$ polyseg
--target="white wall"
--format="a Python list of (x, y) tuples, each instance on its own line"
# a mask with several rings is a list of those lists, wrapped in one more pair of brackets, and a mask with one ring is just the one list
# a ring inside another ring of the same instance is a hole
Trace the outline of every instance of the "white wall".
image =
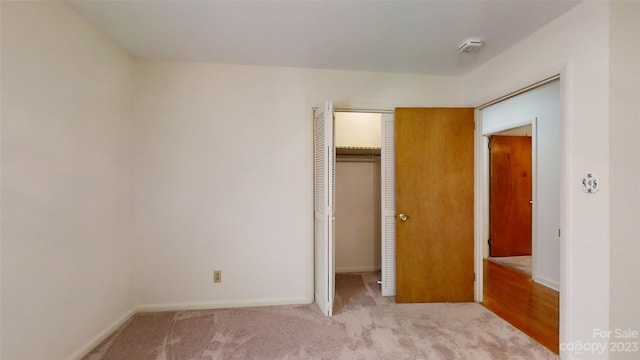
[[(604, 344), (607, 339), (593, 339), (593, 328), (607, 329), (609, 325), (610, 245), (609, 107), (609, 4), (605, 2), (584, 2), (518, 44), (477, 69), (465, 77), (465, 97), (469, 104), (478, 105), (545, 78), (564, 69), (561, 83), (563, 119), (563, 153), (558, 155), (565, 161), (562, 169), (560, 209), (562, 230), (561, 255), (561, 281), (561, 342), (599, 342)], [(594, 173), (600, 176), (601, 187), (598, 193), (590, 196), (582, 191), (580, 180), (587, 173)], [(562, 356), (566, 359), (591, 357), (589, 355), (562, 351)], [(608, 355), (593, 355), (604, 359)]]
[[(640, 178), (640, 53), (638, 46), (628, 46), (640, 43), (640, 2), (615, 2), (611, 4), (610, 98), (610, 154), (611, 198), (610, 202), (611, 274), (610, 292), (611, 300), (611, 329), (634, 329), (640, 331), (640, 311), (638, 307), (640, 303), (640, 261), (640, 189), (636, 181)], [(611, 353), (611, 359), (638, 359), (638, 352)], [(639, 342), (638, 338), (628, 340), (628, 342)], [(613, 342), (623, 340), (613, 338)]]
[[(326, 99), (332, 99), (336, 108), (357, 108), (392, 109), (396, 106), (461, 106), (462, 79), (457, 78), (211, 64), (138, 61), (136, 66), (135, 121), (135, 255), (137, 302), (144, 309), (152, 309), (292, 303), (308, 303), (313, 300), (312, 151), (311, 106), (316, 106)], [(223, 270), (223, 283), (213, 285), (212, 271)]]
[(1, 142), (2, 250), (1, 261), (2, 359), (63, 359), (77, 356), (111, 325), (127, 316), (134, 306), (132, 284), (132, 157), (130, 115), (130, 104), (132, 93), (132, 59), (88, 24), (64, 4), (59, 2), (1, 2), (2, 55)]
[(380, 211), (380, 197), (381, 193), (380, 174), (380, 156), (369, 155), (364, 157), (367, 161), (342, 161), (339, 155), (336, 165), (335, 193), (335, 264), (336, 272), (352, 272), (380, 270), (381, 264)]
[(335, 143), (336, 147), (352, 147), (381, 148), (381, 113), (375, 113), (339, 112), (335, 112)]
[(483, 134), (490, 134), (496, 131), (519, 126), (528, 121), (537, 118), (536, 144), (534, 148), (536, 152), (536, 180), (535, 203), (533, 253), (533, 279), (552, 288), (559, 290), (559, 247), (558, 230), (560, 226), (559, 196), (560, 180), (560, 155), (561, 132), (560, 83), (556, 81), (486, 108), (482, 112), (482, 120)]

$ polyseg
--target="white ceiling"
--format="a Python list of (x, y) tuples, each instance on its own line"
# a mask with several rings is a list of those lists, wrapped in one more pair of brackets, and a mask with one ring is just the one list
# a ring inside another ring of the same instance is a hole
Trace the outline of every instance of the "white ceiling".
[[(467, 73), (567, 11), (580, 2), (571, 0), (541, 1), (323, 1), (144, 1), (140, 0), (118, 1), (85, 1), (69, 0), (69, 5), (132, 54), (140, 58), (276, 66), (461, 76)], [(487, 44), (475, 54), (459, 54), (456, 47), (468, 38), (483, 40)]]

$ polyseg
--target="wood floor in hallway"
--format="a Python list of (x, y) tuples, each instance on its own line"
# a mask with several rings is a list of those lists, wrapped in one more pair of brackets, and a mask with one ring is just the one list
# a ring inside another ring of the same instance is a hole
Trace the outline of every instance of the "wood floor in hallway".
[(484, 260), (484, 306), (542, 344), (549, 349), (557, 354), (559, 350), (559, 292), (534, 282), (528, 275), (518, 271), (490, 261)]

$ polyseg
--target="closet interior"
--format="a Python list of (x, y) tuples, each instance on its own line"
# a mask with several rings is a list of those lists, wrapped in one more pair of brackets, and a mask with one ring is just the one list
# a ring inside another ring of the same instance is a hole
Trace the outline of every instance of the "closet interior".
[(381, 267), (381, 253), (380, 208), (381, 190), (380, 177), (381, 113), (336, 112), (335, 117), (336, 170), (335, 179), (335, 268), (338, 273), (379, 271)]

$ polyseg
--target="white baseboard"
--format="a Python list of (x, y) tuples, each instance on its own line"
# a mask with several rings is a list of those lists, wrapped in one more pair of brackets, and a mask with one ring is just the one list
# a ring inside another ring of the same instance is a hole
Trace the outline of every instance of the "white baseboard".
[(335, 271), (337, 273), (344, 273), (363, 272), (369, 272), (380, 271), (380, 268), (376, 269), (375, 267), (339, 267), (341, 268), (336, 268)]
[(107, 327), (96, 336), (67, 359), (70, 360), (77, 360), (81, 359), (102, 342), (109, 336), (117, 329), (127, 321), (136, 313), (136, 308), (130, 310), (122, 316)]
[(550, 288), (554, 290), (559, 291), (560, 287), (559, 282), (548, 279), (543, 277), (537, 276), (533, 276), (532, 279), (536, 282), (542, 285)]
[(136, 307), (136, 312), (154, 312), (169, 311), (198, 310), (220, 309), (229, 308), (252, 307), (291, 305), (311, 304), (313, 299), (304, 298), (291, 298), (275, 299), (253, 300), (237, 300), (204, 302), (192, 303), (155, 304), (141, 305)]

